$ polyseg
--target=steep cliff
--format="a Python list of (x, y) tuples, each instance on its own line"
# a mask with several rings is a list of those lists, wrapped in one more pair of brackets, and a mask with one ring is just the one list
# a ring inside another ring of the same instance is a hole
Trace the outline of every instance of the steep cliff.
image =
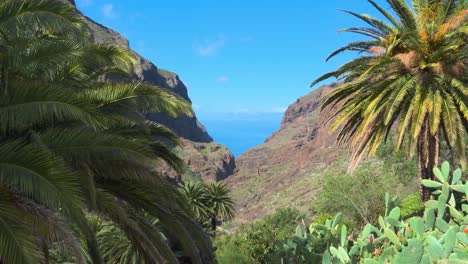
[(320, 108), (322, 103), (321, 97), (338, 84), (332, 84), (327, 86), (323, 86), (300, 98), (294, 103), (290, 105), (284, 115), (280, 129), (267, 139), (264, 144), (258, 146), (248, 151), (236, 159), (237, 173), (225, 180), (232, 189), (237, 205), (238, 213), (235, 220), (236, 223), (250, 222), (272, 212), (277, 208), (284, 207), (295, 207), (307, 210), (320, 187), (320, 175), (333, 164), (332, 170), (340, 170), (346, 167), (347, 149), (336, 145), (336, 134), (329, 134), (330, 122), (326, 123), (331, 113), (328, 108), (321, 112)]
[[(198, 120), (195, 115), (191, 117), (184, 115), (174, 118), (170, 117), (163, 113), (151, 113), (146, 116), (150, 120), (158, 122), (169, 128), (181, 138), (183, 145), (180, 151), (180, 155), (186, 162), (187, 168), (190, 172), (198, 175), (204, 179), (212, 181), (223, 179), (232, 174), (235, 166), (234, 157), (230, 151), (214, 141), (207, 132), (205, 128)], [(132, 50), (136, 59), (132, 79), (143, 81), (159, 86), (179, 95), (191, 103), (188, 93), (187, 88), (175, 73), (159, 68), (151, 62), (141, 56), (130, 48), (130, 44), (128, 40), (115, 31), (104, 26), (94, 21), (87, 17), (85, 17), (86, 22), (90, 30), (91, 37), (95, 43), (108, 43)], [(75, 0), (67, 0), (74, 5), (75, 5)]]

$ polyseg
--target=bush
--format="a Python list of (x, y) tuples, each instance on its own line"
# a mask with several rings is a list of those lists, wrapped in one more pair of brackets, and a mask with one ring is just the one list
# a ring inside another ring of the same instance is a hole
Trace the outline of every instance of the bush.
[(388, 171), (382, 169), (381, 163), (367, 163), (359, 167), (352, 175), (344, 174), (333, 175), (333, 174), (324, 175), (324, 182), (322, 190), (319, 193), (316, 202), (312, 208), (313, 211), (318, 214), (322, 213), (335, 214), (342, 212), (347, 219), (357, 226), (362, 226), (368, 223), (376, 223), (379, 215), (383, 213), (382, 205), (384, 201), (385, 193), (389, 190), (395, 190), (396, 194), (399, 183), (396, 177), (389, 175)]
[[(215, 243), (217, 247), (217, 258), (220, 263), (268, 263), (271, 254), (279, 250), (281, 245), (280, 241), (283, 241), (291, 237), (292, 228), (301, 220), (303, 216), (298, 210), (287, 208), (285, 209), (277, 209), (275, 213), (266, 217), (250, 226), (244, 226), (234, 235), (219, 237)], [(248, 258), (242, 258), (241, 254), (245, 254)]]
[(324, 225), (328, 219), (332, 218), (333, 217), (332, 215), (327, 213), (322, 212), (318, 214), (313, 218), (311, 225)]
[(406, 149), (407, 142), (404, 142), (400, 150), (395, 149), (394, 136), (390, 135), (387, 142), (379, 147), (376, 153), (377, 158), (382, 161), (381, 170), (388, 176), (396, 179), (408, 189), (415, 189), (418, 187), (415, 180), (415, 177), (418, 173), (417, 164), (415, 159), (408, 159), (407, 152), (403, 149)]
[(415, 193), (411, 194), (404, 199), (403, 200), (401, 204), (401, 216), (404, 220), (405, 219), (415, 216), (421, 216), (424, 211), (424, 205), (422, 202), (419, 192)]
[(233, 263), (244, 264), (249, 264), (254, 263), (249, 256), (249, 252), (243, 247), (238, 244), (238, 240), (236, 237), (225, 235), (215, 240), (214, 245), (216, 249), (216, 253), (217, 259), (219, 264), (229, 264)]

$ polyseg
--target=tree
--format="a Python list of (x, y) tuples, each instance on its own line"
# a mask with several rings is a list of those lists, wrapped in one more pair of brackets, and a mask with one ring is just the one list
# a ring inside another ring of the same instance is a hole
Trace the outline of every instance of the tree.
[[(468, 53), (466, 38), (467, 28), (468, 4), (466, 0), (456, 1), (430, 0), (432, 1), (412, 0), (410, 4), (403, 0), (386, 0), (392, 11), (388, 12), (372, 0), (368, 0), (388, 22), (379, 19), (349, 11), (345, 11), (366, 23), (370, 27), (352, 27), (342, 31), (361, 34), (371, 39), (351, 43), (333, 52), (327, 60), (345, 51), (357, 51), (365, 54), (343, 65), (335, 71), (325, 74), (313, 82), (312, 86), (332, 76), (346, 83), (330, 92), (322, 107), (337, 107), (331, 118), (336, 118), (331, 130), (341, 129), (338, 136), (339, 142), (349, 142), (352, 150), (348, 172), (352, 172), (364, 154), (372, 155), (387, 137), (392, 129), (396, 128), (396, 149), (401, 148), (403, 141), (407, 142), (407, 153), (411, 157), (417, 153), (419, 180), (435, 178), (431, 169), (438, 165), (439, 149), (439, 141), (443, 140), (459, 155), (462, 166), (466, 167), (465, 140), (468, 127), (468, 99), (466, 58)], [(420, 194), (424, 202), (431, 196), (429, 190), (420, 184)]]
[(202, 223), (209, 222), (211, 227), (212, 231), (216, 231), (217, 223), (218, 219), (225, 220), (230, 219), (234, 214), (235, 210), (233, 201), (228, 188), (225, 184), (221, 183), (187, 182), (179, 185), (179, 190), (183, 197), (185, 202), (193, 213)]
[[(157, 228), (148, 222), (146, 216), (157, 218), (162, 225), (180, 240), (186, 253), (195, 264), (212, 260), (211, 243), (208, 236), (186, 211), (183, 200), (174, 187), (157, 174), (158, 163), (164, 161), (177, 170), (181, 170), (182, 162), (163, 141), (153, 140), (159, 138), (178, 144), (177, 137), (161, 125), (145, 120), (145, 112), (163, 111), (173, 115), (183, 112), (191, 114), (190, 104), (178, 96), (158, 87), (138, 82), (112, 81), (107, 78), (110, 74), (127, 75), (131, 72), (134, 60), (131, 52), (107, 44), (97, 45), (91, 43), (88, 31), (82, 19), (71, 5), (59, 0), (5, 0), (0, 5), (0, 146), (0, 262), (13, 263), (39, 263), (48, 259), (48, 249), (53, 242), (61, 241), (75, 255), (76, 263), (85, 263), (88, 255), (94, 264), (103, 262), (99, 249), (99, 242), (86, 216), (88, 212), (104, 218), (120, 229), (146, 263), (178, 262)], [(82, 236), (85, 240), (85, 254), (76, 239)]]
[(209, 201), (207, 195), (207, 190), (206, 185), (200, 182), (188, 182), (179, 185), (179, 189), (186, 203), (190, 208), (190, 209), (198, 219), (202, 220), (207, 217), (209, 208)]
[(218, 183), (210, 183), (206, 185), (206, 193), (208, 205), (208, 216), (210, 217), (212, 230), (215, 231), (217, 226), (218, 219), (223, 221), (231, 218), (234, 214), (235, 210), (233, 201), (230, 195), (230, 191), (226, 185), (222, 183), (216, 182)]

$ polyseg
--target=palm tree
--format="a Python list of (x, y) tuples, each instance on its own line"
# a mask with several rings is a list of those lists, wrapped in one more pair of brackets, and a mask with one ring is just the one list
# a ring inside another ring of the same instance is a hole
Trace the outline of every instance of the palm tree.
[(211, 227), (213, 231), (216, 231), (217, 224), (218, 218), (222, 221), (232, 218), (235, 212), (234, 203), (230, 195), (230, 191), (226, 185), (222, 183), (216, 182), (218, 183), (210, 183), (206, 185), (206, 193), (209, 211), (208, 210), (208, 215), (211, 221)]
[[(331, 130), (340, 129), (338, 138), (339, 142), (349, 142), (352, 149), (349, 171), (353, 170), (364, 154), (373, 155), (381, 143), (385, 141), (391, 131), (395, 128), (397, 150), (406, 142), (409, 157), (418, 154), (419, 179), (433, 179), (432, 169), (438, 164), (439, 152), (439, 141), (443, 140), (459, 155), (462, 166), (466, 167), (465, 148), (465, 140), (468, 127), (468, 98), (466, 61), (468, 53), (466, 38), (467, 28), (468, 4), (466, 0), (455, 1), (433, 0), (412, 0), (410, 4), (403, 0), (386, 0), (391, 8), (390, 13), (373, 1), (368, 0), (388, 22), (349, 11), (344, 11), (365, 22), (370, 27), (352, 27), (342, 31), (361, 34), (371, 39), (351, 43), (333, 52), (327, 60), (344, 51), (356, 51), (368, 54), (359, 57), (343, 65), (335, 71), (325, 74), (312, 83), (312, 86), (323, 80), (333, 77), (345, 82), (342, 86), (330, 92), (322, 107), (337, 107), (331, 118), (336, 118)], [(431, 193), (420, 184), (420, 193), (424, 201), (428, 199)]]
[(190, 209), (198, 219), (202, 220), (208, 216), (209, 205), (209, 201), (207, 195), (207, 190), (206, 185), (200, 182), (187, 182), (179, 185), (179, 189), (186, 203), (190, 208)]
[[(157, 175), (158, 162), (163, 161), (179, 171), (182, 161), (163, 143), (153, 138), (163, 138), (177, 144), (177, 137), (161, 125), (144, 120), (144, 113), (150, 111), (164, 111), (174, 115), (183, 112), (190, 113), (190, 104), (179, 97), (160, 88), (143, 83), (112, 82), (104, 78), (109, 74), (125, 74), (131, 71), (133, 63), (131, 52), (106, 45), (96, 46), (90, 42), (83, 22), (72, 6), (59, 0), (4, 0), (0, 5), (0, 131), (0, 261), (8, 263), (38, 263), (47, 258), (48, 247), (54, 242), (61, 241), (74, 252), (76, 263), (86, 263), (86, 254), (95, 263), (103, 263), (96, 235), (85, 214), (89, 212), (105, 218), (119, 228), (127, 237), (136, 251), (145, 259), (145, 263), (177, 262), (175, 257), (159, 231), (147, 221), (146, 215), (157, 218), (164, 227), (177, 237), (194, 263), (201, 263), (212, 259), (211, 241), (203, 230), (186, 211), (183, 200), (174, 187)], [(85, 237), (87, 253), (82, 252), (72, 225)]]

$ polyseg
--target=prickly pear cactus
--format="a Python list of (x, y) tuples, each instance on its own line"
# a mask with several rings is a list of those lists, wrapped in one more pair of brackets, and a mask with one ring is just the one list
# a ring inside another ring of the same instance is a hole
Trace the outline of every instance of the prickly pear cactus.
[(435, 181), (429, 180), (422, 180), (424, 185), (433, 189), (433, 199), (425, 203), (426, 208), (423, 217), (413, 217), (404, 221), (402, 220), (400, 208), (396, 206), (396, 199), (390, 199), (387, 193), (385, 200), (385, 215), (379, 218), (379, 227), (368, 224), (358, 233), (352, 232), (344, 225), (339, 225), (343, 217), (340, 213), (332, 220), (326, 221), (325, 225), (318, 225), (305, 228), (298, 227), (293, 240), (284, 244), (283, 249), (277, 256), (276, 261), (280, 263), (323, 263), (327, 264), (362, 263), (398, 263), (402, 264), (413, 263), (429, 264), (434, 263), (468, 263), (468, 205), (467, 201), (468, 191), (468, 182), (462, 183), (462, 172), (459, 168), (450, 174), (450, 165), (446, 162), (439, 168), (434, 168)]

